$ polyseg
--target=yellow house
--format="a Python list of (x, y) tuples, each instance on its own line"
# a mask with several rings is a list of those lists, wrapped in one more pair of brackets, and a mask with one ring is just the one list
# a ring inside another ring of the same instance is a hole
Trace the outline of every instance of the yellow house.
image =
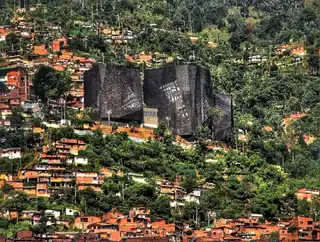
[(44, 131), (45, 130), (40, 127), (33, 127), (33, 133), (43, 133)]

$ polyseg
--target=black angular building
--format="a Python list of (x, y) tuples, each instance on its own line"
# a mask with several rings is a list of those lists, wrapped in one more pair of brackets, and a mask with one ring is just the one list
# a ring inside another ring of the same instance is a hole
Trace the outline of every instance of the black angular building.
[(19, 3), (19, 7), (22, 8), (28, 8), (29, 6), (29, 0), (20, 0)]
[(143, 89), (142, 91), (142, 82), (139, 69), (112, 65), (97, 64), (90, 70), (84, 73), (84, 101), (85, 107), (91, 107), (94, 111), (95, 119), (100, 120), (107, 120), (109, 115), (112, 121), (128, 122), (132, 121), (143, 122), (143, 102), (147, 108), (156, 109), (159, 122), (164, 122), (169, 129), (178, 135), (192, 138), (197, 128), (203, 124), (205, 124), (212, 128), (213, 134), (215, 140), (223, 140), (228, 138), (232, 133), (232, 100), (230, 95), (217, 94), (213, 92), (213, 86), (209, 71), (207, 69), (194, 65), (188, 65), (170, 66), (165, 68), (155, 69), (149, 69), (144, 71)]
[(232, 133), (233, 129), (233, 112), (232, 97), (233, 96), (224, 94), (214, 93), (214, 98), (215, 108), (219, 108), (219, 115), (215, 117), (213, 117), (214, 122), (213, 124), (214, 136), (215, 140), (223, 140), (231, 138)]
[[(149, 108), (158, 108), (158, 115), (160, 122), (164, 122), (175, 133), (182, 136), (193, 136), (197, 127), (205, 123), (212, 126), (214, 133), (214, 138), (217, 140), (225, 139), (230, 134), (232, 126), (232, 103), (230, 95), (213, 94), (213, 85), (209, 71), (199, 66), (193, 65), (181, 65), (179, 66), (172, 66), (164, 68), (147, 70), (145, 72), (143, 89), (144, 93), (144, 102)], [(213, 117), (213, 108), (221, 110), (219, 116)]]
[(84, 106), (93, 108), (95, 118), (99, 120), (107, 120), (109, 115), (110, 115), (111, 120), (115, 121), (126, 122), (134, 121), (141, 122), (143, 114), (142, 91), (142, 87), (140, 75), (140, 70), (136, 68), (129, 68), (115, 65), (95, 64), (93, 68), (84, 73)]

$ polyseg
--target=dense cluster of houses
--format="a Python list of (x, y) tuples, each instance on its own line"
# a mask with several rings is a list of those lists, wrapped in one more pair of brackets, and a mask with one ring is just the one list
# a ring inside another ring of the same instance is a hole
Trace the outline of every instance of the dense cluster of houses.
[(99, 33), (102, 38), (106, 42), (110, 44), (125, 44), (129, 41), (136, 38), (137, 36), (133, 34), (134, 33), (130, 30), (126, 29), (116, 30), (118, 29), (107, 28), (104, 26), (100, 26), (100, 30)]
[(318, 190), (303, 188), (301, 188), (297, 190), (296, 195), (297, 199), (302, 200), (304, 199), (310, 202), (313, 198), (318, 197), (319, 197), (320, 193), (320, 191)]
[[(293, 66), (299, 66), (303, 65), (305, 60), (308, 55), (306, 48), (304, 47), (304, 43), (295, 42), (281, 45), (280, 46), (276, 46), (269, 50), (271, 52), (268, 54), (263, 54), (258, 52), (254, 53), (250, 53), (247, 60), (246, 60), (249, 66), (255, 66), (260, 65), (267, 62), (271, 60), (274, 65), (280, 68), (284, 67)], [(320, 56), (320, 49), (317, 49), (314, 54)], [(244, 60), (236, 60), (240, 62)], [(310, 74), (314, 74), (311, 70)]]
[[(11, 51), (0, 51), (1, 58), (0, 67), (0, 94), (0, 105), (1, 121), (3, 126), (10, 126), (10, 122), (8, 119), (12, 113), (12, 109), (21, 105), (27, 102), (37, 102), (36, 98), (34, 94), (34, 88), (31, 80), (34, 73), (39, 65), (44, 65), (49, 66), (58, 71), (68, 71), (71, 75), (73, 84), (69, 94), (73, 97), (68, 101), (67, 106), (77, 109), (83, 108), (84, 99), (83, 80), (83, 73), (91, 68), (92, 64), (96, 62), (95, 59), (78, 56), (74, 53), (66, 50), (69, 41), (64, 37), (56, 38), (48, 44), (30, 44), (36, 42), (28, 40), (35, 40), (35, 33), (27, 35), (27, 22), (20, 21), (18, 27), (12, 28), (9, 26), (0, 26), (0, 42), (5, 40), (11, 33), (21, 39), (27, 39), (29, 44), (26, 45), (23, 50), (13, 45)], [(55, 105), (57, 100), (51, 100), (50, 104)]]
[(174, 59), (173, 57), (163, 53), (157, 52), (147, 54), (143, 52), (141, 53), (133, 56), (127, 55), (125, 56), (126, 60), (131, 63), (138, 64), (144, 64), (148, 67), (152, 67), (153, 66), (157, 67), (162, 65), (172, 63)]
[[(43, 152), (38, 155), (38, 157), (30, 169), (21, 169), (16, 176), (8, 173), (2, 173), (0, 176), (0, 185), (10, 184), (15, 191), (23, 191), (30, 197), (49, 197), (62, 188), (73, 188), (76, 192), (90, 188), (97, 192), (101, 192), (101, 186), (105, 180), (115, 175), (120, 176), (127, 176), (135, 182), (144, 184), (148, 182), (143, 174), (129, 173), (125, 174), (117, 168), (102, 167), (99, 171), (83, 171), (82, 167), (88, 165), (88, 159), (78, 154), (82, 151), (86, 149), (86, 144), (82, 141), (75, 139), (68, 139), (62, 138), (60, 141), (56, 142), (52, 148), (44, 147)], [(194, 202), (199, 203), (199, 199), (203, 190), (214, 188), (214, 184), (209, 183), (205, 183), (192, 191), (188, 193), (180, 186), (181, 180), (178, 176), (175, 182), (171, 182), (161, 179), (156, 179), (156, 182), (159, 194), (168, 196), (171, 200), (170, 205), (172, 209), (179, 209), (185, 206), (185, 202)], [(18, 157), (18, 154), (12, 153), (11, 156)]]
[(0, 69), (0, 83), (2, 84), (0, 87), (0, 113), (1, 117), (0, 124), (1, 126), (10, 127), (11, 125), (10, 117), (12, 116), (12, 112), (14, 108), (20, 107), (21, 104), (26, 102), (34, 98), (33, 91), (33, 84), (29, 79), (29, 75), (27, 70), (16, 66), (11, 68), (9, 67), (4, 69)]
[(24, 191), (27, 195), (35, 197), (50, 197), (51, 194), (61, 188), (72, 188), (76, 185), (77, 190), (83, 190), (89, 187), (96, 191), (100, 191), (100, 187), (104, 180), (106, 172), (105, 173), (93, 172), (87, 172), (71, 168), (88, 164), (88, 159), (78, 155), (79, 151), (86, 149), (86, 144), (82, 141), (75, 139), (66, 139), (64, 138), (55, 143), (51, 150), (47, 147), (43, 147), (43, 152), (39, 154), (37, 160), (31, 169), (23, 169), (19, 171), (18, 175), (14, 177), (10, 174), (3, 173), (0, 177), (1, 185), (8, 184), (12, 186), (14, 190)]
[(308, 217), (295, 217), (289, 221), (282, 221), (270, 222), (268, 221), (262, 222), (262, 215), (258, 214), (253, 214), (247, 218), (241, 218), (233, 220), (227, 219), (216, 219), (212, 228), (201, 230), (194, 230), (191, 236), (197, 240), (202, 241), (281, 241), (285, 242), (302, 241), (320, 241), (320, 231), (318, 222), (313, 221), (313, 219)]
[[(143, 207), (138, 207), (130, 209), (128, 216), (114, 210), (107, 212), (102, 216), (86, 216), (73, 209), (67, 209), (64, 211), (55, 210), (35, 211), (23, 211), (19, 219), (29, 222), (34, 225), (39, 224), (41, 217), (46, 216), (46, 225), (59, 224), (74, 228), (74, 230), (83, 231), (81, 240), (76, 240), (79, 236), (79, 232), (60, 232), (41, 234), (33, 234), (29, 231), (19, 232), (16, 236), (16, 241), (49, 241), (56, 242), (60, 241), (83, 241), (82, 238), (86, 241), (172, 241), (181, 241), (185, 242), (194, 241), (204, 242), (233, 241), (241, 242), (256, 241), (264, 242), (271, 241), (293, 242), (294, 241), (320, 241), (320, 234), (319, 223), (308, 217), (295, 217), (291, 220), (287, 221), (273, 221), (275, 222), (263, 221), (262, 215), (258, 214), (251, 214), (248, 218), (230, 219), (215, 219), (213, 224), (205, 229), (196, 229), (188, 224), (184, 223), (168, 223), (161, 218), (151, 221), (150, 210)], [(60, 219), (64, 215), (75, 218), (73, 224), (67, 219)], [(0, 241), (6, 241), (3, 236)]]
[[(29, 231), (24, 231), (17, 234), (16, 237), (18, 241), (32, 241), (37, 240), (42, 241), (83, 241), (81, 238), (85, 241), (118, 241), (139, 239), (143, 240), (145, 239), (169, 241), (169, 238), (179, 238), (183, 231), (183, 227), (180, 227), (173, 223), (168, 223), (162, 219), (158, 219), (152, 222), (150, 214), (150, 210), (142, 207), (139, 207), (130, 209), (129, 215), (125, 215), (119, 212), (113, 210), (105, 213), (103, 216), (86, 216), (81, 214), (77, 211), (72, 209), (66, 209), (65, 211), (53, 210), (46, 210), (42, 212), (38, 211), (23, 211), (19, 219), (26, 221), (33, 225), (39, 224), (41, 217), (46, 216), (46, 224), (49, 226), (55, 224), (63, 225), (69, 227), (73, 227), (75, 232), (61, 232), (42, 234), (38, 234), (36, 235)], [(74, 217), (74, 221), (72, 225), (68, 219), (61, 219), (61, 217)], [(76, 231), (82, 231), (82, 237), (78, 240), (74, 240), (79, 237), (79, 232)]]

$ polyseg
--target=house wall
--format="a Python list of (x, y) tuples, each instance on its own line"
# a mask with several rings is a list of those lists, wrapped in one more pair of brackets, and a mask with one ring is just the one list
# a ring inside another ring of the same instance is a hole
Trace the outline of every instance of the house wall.
[(101, 218), (96, 216), (86, 216), (84, 217), (79, 217), (75, 219), (74, 223), (74, 227), (78, 229), (87, 229), (88, 225), (95, 223), (97, 223), (101, 222)]

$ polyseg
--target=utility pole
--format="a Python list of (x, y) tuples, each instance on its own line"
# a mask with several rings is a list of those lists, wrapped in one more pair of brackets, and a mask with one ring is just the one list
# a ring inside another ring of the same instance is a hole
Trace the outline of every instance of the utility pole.
[(238, 152), (238, 133), (235, 133), (235, 141), (236, 149)]
[(67, 110), (66, 102), (66, 98), (64, 98), (64, 118), (66, 121), (66, 108)]
[(112, 112), (112, 111), (110, 108), (109, 110), (107, 110), (108, 120), (108, 124), (110, 127), (110, 120)]
[[(122, 186), (122, 199), (124, 203), (124, 188), (125, 176), (123, 177)], [(120, 161), (121, 161), (121, 165), (122, 173), (124, 169), (123, 168), (123, 162), (122, 157)]]
[(196, 225), (198, 225), (198, 205), (196, 205)]
[(75, 198), (74, 202), (76, 205), (77, 192), (77, 185), (75, 183), (74, 190), (75, 194)]
[(124, 203), (124, 181), (123, 179), (122, 186), (122, 200)]
[(94, 10), (93, 6), (93, 2), (92, 4), (91, 17), (92, 25), (93, 23), (94, 17), (93, 8)]
[(35, 43), (36, 35), (36, 20), (34, 20), (34, 41)]
[[(203, 99), (203, 84), (201, 80), (201, 123), (205, 122), (204, 121), (204, 115), (203, 104), (204, 106)], [(194, 56), (194, 51), (193, 54)]]
[(177, 189), (175, 189), (175, 194), (174, 192), (175, 198), (174, 196), (175, 202), (175, 213), (177, 209)]
[(165, 118), (167, 121), (167, 127), (169, 130), (170, 120), (171, 122), (171, 117), (170, 116), (166, 116)]

